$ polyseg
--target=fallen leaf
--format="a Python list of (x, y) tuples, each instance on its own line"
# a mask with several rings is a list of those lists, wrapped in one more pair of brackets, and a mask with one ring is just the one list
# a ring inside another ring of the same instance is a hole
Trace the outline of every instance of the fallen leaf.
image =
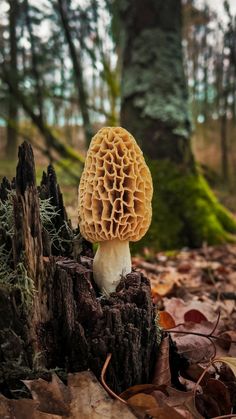
[(152, 292), (154, 295), (156, 294), (162, 297), (163, 297), (170, 294), (173, 290), (177, 280), (178, 275), (177, 275), (174, 273), (168, 272), (164, 272), (160, 274), (156, 283), (152, 283)]
[(143, 393), (139, 393), (131, 397), (127, 400), (128, 405), (132, 406), (133, 407), (138, 407), (144, 409), (144, 410), (153, 409), (157, 407), (158, 407), (157, 401), (156, 400), (153, 396)]
[[(0, 418), (9, 419), (29, 419), (27, 418), (34, 419), (53, 419), (53, 415), (49, 416), (37, 410), (38, 403), (32, 400), (28, 399), (14, 400), (5, 398), (3, 395), (0, 395)], [(58, 419), (58, 415), (57, 418)]]
[(165, 311), (167, 311), (172, 316), (176, 323), (176, 324), (183, 323), (184, 321), (184, 317), (185, 313), (191, 310), (197, 310), (201, 312), (206, 317), (208, 321), (215, 321), (217, 317), (215, 311), (214, 313), (213, 305), (208, 302), (195, 301), (193, 300), (189, 302), (186, 302), (179, 298), (176, 298), (172, 297), (171, 299), (165, 298), (164, 299), (164, 303)]
[[(189, 379), (196, 383), (200, 377), (203, 373), (205, 369), (204, 367), (198, 364), (192, 364), (188, 366), (188, 368), (184, 371), (182, 372), (182, 376), (185, 378)], [(211, 377), (209, 371), (206, 371), (201, 381), (201, 385), (204, 385)]]
[(218, 405), (220, 412), (221, 415), (226, 415), (231, 413), (231, 404), (230, 395), (228, 390), (225, 384), (219, 380), (210, 378), (207, 382), (203, 389), (204, 394), (214, 398)]
[(159, 325), (164, 329), (170, 329), (175, 327), (176, 325), (174, 320), (172, 316), (166, 311), (160, 311), (159, 314)]
[(184, 321), (187, 322), (201, 323), (203, 321), (207, 321), (207, 319), (204, 314), (200, 312), (201, 311), (194, 309), (193, 309), (186, 311), (184, 314)]
[(177, 270), (178, 270), (179, 273), (188, 273), (192, 268), (192, 264), (191, 264), (188, 262), (181, 262), (178, 266)]
[(207, 337), (197, 336), (191, 334), (192, 332), (201, 333), (207, 335), (213, 330), (214, 324), (210, 322), (202, 322), (199, 324), (191, 322), (187, 322), (177, 328), (178, 332), (182, 331), (186, 332), (185, 334), (177, 333), (174, 330), (171, 334), (172, 338), (177, 345), (178, 353), (185, 356), (189, 361), (190, 363), (203, 362), (209, 361), (214, 352), (214, 348), (212, 343)]
[(141, 385), (136, 385), (129, 388), (123, 392), (118, 396), (122, 398), (122, 399), (127, 400), (133, 396), (140, 393), (150, 394), (156, 390), (160, 389), (158, 388), (160, 387), (154, 384), (139, 384)]
[(219, 357), (214, 359), (214, 363), (217, 362), (222, 362), (226, 364), (230, 367), (233, 372), (236, 378), (236, 358), (230, 357)]
[(31, 392), (33, 399), (39, 403), (38, 411), (39, 410), (43, 412), (50, 413), (57, 415), (65, 416), (69, 414), (69, 409), (70, 397), (69, 390), (62, 382), (56, 374), (53, 374), (51, 382), (48, 382), (40, 378), (35, 380), (23, 380), (24, 383)]
[[(223, 340), (219, 339), (217, 343), (224, 349), (229, 350), (231, 346), (232, 341), (236, 342), (236, 331), (227, 331), (220, 334), (219, 337), (219, 338), (223, 338), (221, 339)], [(236, 347), (236, 344), (235, 345)]]
[(156, 385), (170, 385), (171, 383), (171, 377), (169, 361), (169, 336), (166, 336), (162, 341), (158, 351), (158, 354), (154, 372), (154, 377), (152, 383)]
[(66, 387), (55, 374), (52, 381), (48, 382), (41, 379), (35, 380), (23, 381), (31, 391), (34, 400), (27, 399), (15, 400), (8, 399), (0, 395), (0, 418), (13, 419), (86, 419), (99, 419), (101, 418), (112, 419), (124, 417), (128, 419), (133, 419), (137, 418), (136, 414), (132, 413), (128, 406), (120, 401), (111, 399), (93, 374), (88, 371), (72, 374), (68, 374), (68, 384)]
[(195, 399), (193, 398), (188, 400), (185, 403), (185, 405), (190, 413), (192, 414), (194, 419), (204, 419), (204, 418), (197, 409), (196, 406)]
[(215, 399), (209, 395), (202, 393), (204, 394), (197, 394), (195, 399), (196, 407), (197, 409), (204, 418), (212, 418), (220, 416), (220, 409)]
[(187, 417), (187, 419), (194, 419), (194, 416), (184, 416), (178, 412), (178, 410), (169, 406), (168, 405), (163, 403), (164, 404), (160, 407), (158, 407), (153, 409), (149, 409), (145, 412), (151, 417), (157, 419), (182, 419)]

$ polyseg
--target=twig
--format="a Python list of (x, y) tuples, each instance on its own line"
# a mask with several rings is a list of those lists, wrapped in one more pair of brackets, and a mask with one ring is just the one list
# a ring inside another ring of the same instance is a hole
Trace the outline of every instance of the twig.
[[(229, 343), (229, 340), (227, 339), (225, 339), (219, 336), (211, 335), (206, 334), (198, 332), (180, 331), (178, 331), (170, 329), (165, 329), (165, 332), (174, 333), (183, 334), (187, 334), (194, 335), (207, 338), (211, 338), (216, 340), (220, 340)], [(231, 339), (230, 343), (236, 344), (236, 341), (232, 340)]]
[(193, 391), (194, 402), (195, 404), (195, 400), (197, 389), (200, 384), (200, 383), (207, 372), (212, 365), (212, 361), (211, 361), (204, 370), (195, 384)]
[(227, 414), (229, 415), (224, 415), (211, 418), (213, 419), (218, 419), (231, 418), (236, 417), (236, 414)]
[[(211, 338), (216, 340), (220, 340), (229, 343), (229, 340), (227, 339), (225, 339), (219, 336), (211, 335), (206, 334), (198, 332), (180, 331), (178, 331), (170, 329), (165, 329), (165, 332), (174, 333), (183, 334), (187, 334), (194, 335), (207, 338)], [(230, 343), (236, 344), (236, 341), (232, 340), (231, 339)]]
[(236, 300), (236, 293), (234, 292), (223, 292), (219, 291), (219, 292), (214, 291), (209, 294), (210, 298), (216, 300), (216, 299), (225, 300)]
[(107, 368), (111, 359), (112, 355), (110, 352), (107, 356), (107, 357), (101, 372), (101, 382), (103, 386), (110, 396), (111, 396), (116, 399), (120, 401), (125, 404), (127, 404), (127, 402), (123, 399), (119, 397), (116, 393), (114, 393), (106, 383), (105, 380), (105, 376)]
[(210, 335), (214, 335), (213, 334), (215, 331), (219, 323), (220, 317), (220, 313), (221, 315), (220, 311), (219, 311), (217, 319), (214, 327), (213, 328), (213, 329), (210, 334)]
[[(184, 331), (179, 331), (174, 329), (178, 327), (184, 325), (184, 323), (177, 324), (176, 326), (170, 329), (165, 329), (165, 332), (173, 333), (186, 334), (194, 335), (210, 339), (220, 340), (222, 341), (229, 342), (228, 339), (225, 339), (219, 336), (217, 336), (213, 335), (219, 323), (220, 317), (220, 313), (219, 311), (218, 316), (216, 322), (211, 332), (207, 334), (202, 333), (198, 332)], [(236, 344), (236, 341), (232, 340), (231, 339), (231, 343)]]

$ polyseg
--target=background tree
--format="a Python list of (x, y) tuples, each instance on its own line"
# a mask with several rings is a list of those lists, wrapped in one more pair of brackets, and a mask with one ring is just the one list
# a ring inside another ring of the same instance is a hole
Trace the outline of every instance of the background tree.
[[(18, 49), (17, 32), (19, 13), (19, 5), (18, 0), (9, 0), (9, 48), (9, 61), (11, 69), (11, 73), (15, 83), (17, 83), (17, 72), (18, 54), (17, 47)], [(9, 158), (13, 157), (14, 158), (16, 157), (17, 147), (17, 138), (18, 116), (18, 105), (10, 93), (8, 103), (9, 103), (8, 116), (8, 120), (12, 122), (11, 124), (8, 122), (7, 129), (7, 140), (6, 153)], [(15, 125), (13, 129), (12, 123)]]
[(229, 234), (236, 232), (236, 224), (233, 218), (218, 202), (210, 190), (206, 182), (197, 169), (190, 144), (191, 125), (188, 110), (188, 97), (183, 65), (181, 26), (181, 1), (171, 0), (162, 1), (154, 0), (148, 0), (145, 4), (140, 0), (130, 0), (126, 2), (118, 2), (124, 33), (123, 66), (121, 110), (121, 125), (131, 131), (138, 140), (149, 161), (154, 181), (155, 190), (153, 208), (153, 220), (150, 232), (147, 237), (148, 241), (157, 248), (174, 248), (182, 246), (188, 246), (193, 247), (202, 245), (205, 241), (211, 244), (235, 239)]

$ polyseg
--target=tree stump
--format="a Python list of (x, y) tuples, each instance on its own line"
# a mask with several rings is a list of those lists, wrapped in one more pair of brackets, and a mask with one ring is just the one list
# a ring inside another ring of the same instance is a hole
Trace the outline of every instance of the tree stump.
[[(53, 168), (49, 166), (47, 174), (44, 173), (40, 188), (36, 187), (33, 151), (28, 143), (23, 143), (19, 150), (19, 160), (15, 181), (11, 183), (5, 179), (0, 186), (0, 280), (0, 391), (11, 397), (17, 395), (13, 391), (21, 385), (19, 379), (31, 378), (47, 374), (50, 369), (73, 372), (91, 369), (98, 378), (108, 354), (113, 354), (107, 371), (106, 380), (109, 386), (118, 393), (135, 384), (150, 382), (158, 346), (159, 331), (156, 322), (149, 281), (140, 273), (134, 271), (122, 279), (116, 291), (108, 297), (101, 296), (93, 280), (92, 263), (92, 246), (80, 237), (78, 229), (73, 231), (65, 210), (62, 196)], [(48, 220), (43, 212), (46, 206), (51, 205)], [(13, 222), (5, 221), (7, 210)], [(8, 270), (5, 276), (6, 266)]]

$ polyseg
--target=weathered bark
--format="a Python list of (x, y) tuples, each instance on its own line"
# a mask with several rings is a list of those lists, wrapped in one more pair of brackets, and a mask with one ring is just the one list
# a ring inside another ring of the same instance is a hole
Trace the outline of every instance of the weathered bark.
[[(158, 329), (156, 323), (149, 282), (141, 273), (133, 272), (123, 279), (117, 290), (108, 297), (100, 295), (93, 280), (92, 259), (83, 254), (84, 248), (88, 251), (87, 245), (82, 242), (78, 262), (71, 258), (53, 255), (55, 251), (49, 242), (49, 237), (45, 238), (41, 219), (38, 193), (42, 198), (50, 196), (58, 212), (53, 221), (58, 229), (67, 219), (60, 190), (53, 169), (48, 168), (48, 175), (44, 174), (39, 191), (36, 190), (33, 156), (30, 146), (25, 143), (20, 148), (16, 180), (16, 192), (13, 196), (13, 203), (15, 231), (12, 241), (14, 266), (16, 270), (21, 262), (31, 281), (31, 302), (22, 299), (24, 285), (16, 274), (14, 284), (6, 284), (0, 287), (1, 316), (0, 324), (0, 356), (2, 362), (0, 368), (0, 388), (6, 395), (19, 386), (19, 379), (36, 376), (43, 372), (57, 368), (63, 371), (79, 371), (89, 368), (99, 377), (108, 353), (112, 353), (112, 358), (107, 373), (107, 382), (115, 391), (119, 392), (132, 385), (150, 381), (158, 343)], [(5, 191), (9, 184), (5, 179), (0, 189), (1, 196), (5, 196)], [(69, 255), (74, 252), (73, 246), (65, 251)], [(15, 368), (18, 360), (20, 366)]]
[(184, 75), (181, 42), (181, 1), (166, 0), (163, 4), (162, 0), (149, 0), (145, 2), (131, 0), (125, 3), (127, 8), (121, 10), (122, 21), (125, 32), (125, 40), (123, 56), (122, 94), (121, 117), (121, 125), (127, 127), (137, 138), (145, 154), (153, 159), (169, 158), (178, 163), (182, 163), (184, 155), (185, 164), (194, 165), (190, 145), (190, 123), (187, 102), (187, 88)]
[(152, 174), (154, 183), (153, 216), (151, 227), (145, 238), (147, 244), (156, 248), (164, 248), (171, 249), (184, 246), (193, 247), (201, 246), (204, 241), (210, 244), (222, 243), (228, 240), (235, 241), (235, 237), (228, 233), (236, 233), (236, 222), (232, 215), (223, 208), (218, 202), (203, 178), (198, 172), (193, 156), (190, 141), (191, 128), (188, 107), (188, 97), (183, 65), (181, 30), (181, 0), (148, 0), (144, 2), (140, 0), (117, 1), (124, 33), (121, 117), (121, 125), (128, 129), (138, 141), (147, 158)]

